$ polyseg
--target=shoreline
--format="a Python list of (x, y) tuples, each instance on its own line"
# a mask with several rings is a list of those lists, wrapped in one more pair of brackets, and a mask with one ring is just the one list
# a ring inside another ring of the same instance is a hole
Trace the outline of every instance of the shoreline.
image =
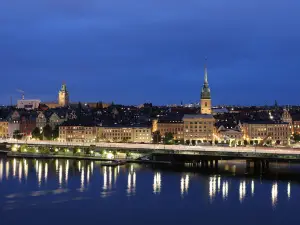
[(150, 164), (164, 164), (168, 165), (172, 164), (172, 162), (166, 161), (158, 161), (148, 160), (128, 159), (124, 158), (108, 159), (100, 157), (94, 156), (84, 156), (58, 155), (38, 154), (19, 153), (7, 151), (1, 151), (1, 153), (5, 154), (7, 158), (19, 158), (38, 159), (66, 159), (81, 160), (100, 161), (106, 162), (111, 161), (115, 162), (121, 160), (126, 162), (124, 163), (131, 163)]

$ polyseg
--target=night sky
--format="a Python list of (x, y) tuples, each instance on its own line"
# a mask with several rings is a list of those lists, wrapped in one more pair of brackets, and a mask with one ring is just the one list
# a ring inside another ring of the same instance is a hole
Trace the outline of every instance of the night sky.
[(100, 101), (127, 104), (136, 104), (147, 102), (159, 104), (185, 103), (199, 101), (203, 79), (203, 66), (205, 57), (208, 57), (208, 78), (212, 92), (213, 104), (224, 104), (257, 105), (274, 104), (275, 99), (281, 104), (299, 104), (300, 62), (300, 0), (251, 0), (246, 1), (236, 0), (56, 0), (10, 0), (1, 2), (0, 9), (0, 72), (1, 76), (0, 103), (9, 104), (11, 95), (15, 101), (22, 96), (15, 89), (24, 89), (26, 98), (36, 98), (46, 101), (56, 100), (61, 83), (65, 81), (69, 90), (71, 101)]

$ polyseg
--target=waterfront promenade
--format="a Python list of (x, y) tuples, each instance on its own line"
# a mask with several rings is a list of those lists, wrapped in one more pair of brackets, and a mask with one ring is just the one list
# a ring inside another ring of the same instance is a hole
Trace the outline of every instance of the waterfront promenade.
[(200, 146), (178, 145), (174, 145), (152, 144), (118, 143), (107, 143), (103, 142), (95, 143), (87, 143), (69, 142), (47, 141), (40, 141), (26, 140), (28, 141), (9, 139), (1, 139), (0, 143), (17, 144), (24, 144), (41, 146), (45, 145), (47, 146), (51, 146), (70, 147), (68, 148), (77, 147), (89, 147), (93, 146), (98, 148), (117, 149), (139, 150), (151, 150), (155, 152), (157, 150), (170, 151), (184, 152), (185, 154), (197, 152), (212, 152), (235, 153), (246, 153), (267, 154), (290, 155), (300, 155), (300, 148), (271, 147), (258, 147), (254, 146), (248, 147), (239, 147), (241, 146), (233, 147), (209, 146)]

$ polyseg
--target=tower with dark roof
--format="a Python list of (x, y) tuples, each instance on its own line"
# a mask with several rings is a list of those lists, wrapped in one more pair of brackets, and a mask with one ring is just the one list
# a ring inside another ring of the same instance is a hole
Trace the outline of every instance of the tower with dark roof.
[(208, 82), (207, 67), (205, 62), (204, 73), (204, 81), (201, 93), (201, 98), (200, 102), (201, 108), (201, 114), (211, 114), (211, 94)]
[(58, 104), (62, 107), (67, 106), (69, 103), (69, 94), (67, 90), (66, 85), (67, 84), (63, 83), (61, 88), (59, 92), (58, 100)]

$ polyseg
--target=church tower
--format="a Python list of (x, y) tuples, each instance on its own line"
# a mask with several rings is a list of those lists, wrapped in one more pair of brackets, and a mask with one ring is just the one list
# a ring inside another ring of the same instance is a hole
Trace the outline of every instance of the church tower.
[(211, 105), (211, 95), (209, 86), (208, 81), (207, 68), (205, 63), (204, 74), (204, 82), (201, 93), (201, 102), (200, 100), (201, 108), (201, 114), (212, 114)]
[(61, 88), (59, 92), (58, 101), (59, 106), (63, 107), (68, 105), (69, 103), (69, 94), (67, 90), (66, 85), (67, 84), (63, 83)]

